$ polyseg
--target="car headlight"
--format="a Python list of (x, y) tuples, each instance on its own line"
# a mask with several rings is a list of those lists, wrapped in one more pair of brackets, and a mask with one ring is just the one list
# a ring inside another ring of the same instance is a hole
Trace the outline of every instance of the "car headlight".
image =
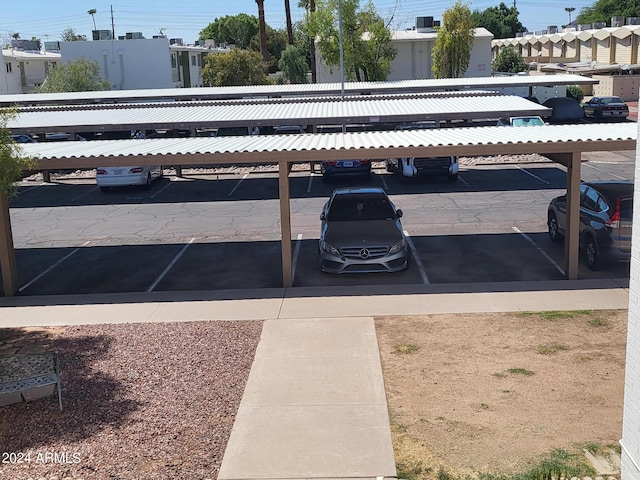
[(406, 247), (406, 240), (403, 238), (401, 241), (396, 244), (389, 250), (389, 254), (394, 254), (402, 250)]
[(321, 249), (326, 252), (333, 255), (340, 256), (340, 252), (334, 247), (330, 245), (323, 241), (321, 241), (320, 246)]

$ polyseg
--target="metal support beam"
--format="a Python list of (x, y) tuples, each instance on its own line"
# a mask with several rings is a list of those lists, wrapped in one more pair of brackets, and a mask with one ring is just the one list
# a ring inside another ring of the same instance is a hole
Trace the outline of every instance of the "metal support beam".
[(578, 279), (579, 249), (579, 231), (580, 209), (580, 190), (581, 168), (581, 154), (577, 152), (566, 154), (567, 160), (567, 217), (566, 222), (567, 226), (565, 234), (565, 250), (564, 269), (566, 278), (572, 280)]
[(13, 296), (18, 292), (18, 280), (15, 253), (12, 234), (9, 205), (9, 201), (6, 194), (0, 192), (0, 266), (2, 277), (4, 296), (8, 297)]
[(287, 288), (293, 286), (292, 258), (292, 242), (290, 210), (290, 195), (289, 172), (289, 166), (287, 161), (280, 161), (278, 164), (279, 178), (279, 193), (280, 209), (282, 257), (283, 283), (283, 287)]

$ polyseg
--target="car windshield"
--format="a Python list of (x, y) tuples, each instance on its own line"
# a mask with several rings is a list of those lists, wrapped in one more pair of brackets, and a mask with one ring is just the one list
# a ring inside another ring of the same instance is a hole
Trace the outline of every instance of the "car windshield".
[(535, 126), (544, 125), (544, 121), (539, 117), (521, 117), (517, 118), (512, 118), (512, 126)]
[(333, 200), (330, 207), (327, 218), (328, 221), (359, 221), (382, 220), (391, 220), (395, 218), (394, 210), (389, 200), (385, 196), (379, 195), (359, 195), (337, 195)]

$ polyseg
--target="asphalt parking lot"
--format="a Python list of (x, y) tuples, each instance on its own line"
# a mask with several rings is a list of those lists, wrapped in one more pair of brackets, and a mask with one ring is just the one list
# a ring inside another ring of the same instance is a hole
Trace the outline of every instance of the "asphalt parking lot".
[[(22, 296), (65, 294), (277, 288), (282, 286), (278, 189), (278, 178), (276, 170), (239, 168), (221, 173), (186, 173), (183, 178), (167, 175), (148, 190), (133, 187), (101, 192), (92, 178), (66, 178), (49, 184), (25, 181), (11, 211), (20, 289)], [(317, 262), (317, 242), (320, 227), (319, 214), (332, 189), (345, 183), (323, 184), (320, 175), (301, 168), (291, 174), (291, 214), (295, 286), (339, 286), (347, 289), (352, 285), (498, 282), (562, 279), (564, 247), (549, 241), (546, 231), (546, 208), (551, 198), (564, 192), (566, 174), (562, 166), (550, 162), (512, 163), (463, 163), (458, 183), (451, 184), (439, 179), (404, 183), (381, 167), (376, 169), (371, 184), (384, 187), (396, 205), (404, 211), (403, 222), (413, 253), (409, 269), (399, 273), (332, 275), (320, 272)], [(583, 180), (624, 178), (633, 180), (635, 152), (594, 153), (583, 165)], [(595, 273), (580, 265), (579, 278), (623, 278), (629, 275), (629, 261), (614, 261)]]

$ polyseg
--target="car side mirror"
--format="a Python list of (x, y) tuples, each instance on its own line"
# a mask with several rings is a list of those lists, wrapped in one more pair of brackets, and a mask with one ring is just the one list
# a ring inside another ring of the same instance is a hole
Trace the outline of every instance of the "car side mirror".
[(323, 221), (327, 218), (326, 217), (325, 212), (322, 212), (320, 216), (320, 220)]
[(398, 218), (402, 218), (403, 214), (403, 213), (401, 209), (397, 209), (396, 212), (397, 219)]

